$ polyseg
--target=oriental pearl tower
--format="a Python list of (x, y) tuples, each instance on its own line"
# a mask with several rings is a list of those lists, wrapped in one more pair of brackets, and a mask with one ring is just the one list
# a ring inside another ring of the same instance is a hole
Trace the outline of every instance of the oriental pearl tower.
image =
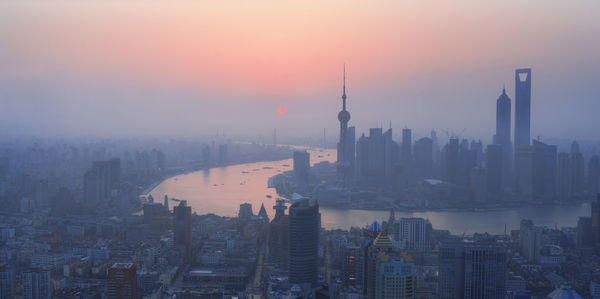
[(347, 186), (348, 177), (348, 172), (350, 168), (350, 163), (348, 155), (348, 152), (346, 148), (347, 144), (347, 139), (348, 123), (351, 117), (349, 112), (346, 109), (346, 90), (345, 81), (346, 77), (345, 70), (345, 66), (344, 64), (343, 89), (342, 101), (343, 103), (342, 110), (338, 114), (338, 119), (340, 123), (340, 137), (338, 145), (338, 159), (337, 163), (338, 177), (343, 187)]

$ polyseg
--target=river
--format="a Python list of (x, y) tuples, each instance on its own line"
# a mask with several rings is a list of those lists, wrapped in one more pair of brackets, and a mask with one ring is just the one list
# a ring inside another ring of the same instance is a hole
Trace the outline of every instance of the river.
[[(291, 169), (293, 164), (292, 159), (277, 161), (252, 163), (208, 169), (172, 177), (157, 185), (150, 193), (160, 203), (165, 195), (187, 201), (195, 213), (200, 214), (212, 213), (224, 216), (237, 216), (240, 203), (252, 203), (254, 214), (258, 213), (260, 207), (263, 203), (270, 217), (274, 214), (273, 206), (277, 197), (276, 190), (267, 186), (268, 179), (277, 174)], [(396, 218), (405, 217), (427, 217), (435, 229), (446, 229), (455, 234), (471, 234), (475, 232), (503, 233), (506, 225), (508, 234), (513, 229), (518, 229), (520, 220), (525, 218), (532, 219), (535, 224), (555, 227), (576, 226), (579, 216), (590, 216), (591, 207), (590, 203), (578, 203), (571, 205), (552, 205), (484, 211), (442, 211), (410, 212), (396, 211)], [(320, 206), (323, 227), (329, 229), (348, 229), (352, 226), (362, 227), (375, 220), (380, 221), (388, 219), (389, 211), (350, 210), (340, 210)], [(309, 150), (312, 164), (324, 161), (336, 161), (336, 150)], [(170, 201), (171, 209), (177, 202)]]

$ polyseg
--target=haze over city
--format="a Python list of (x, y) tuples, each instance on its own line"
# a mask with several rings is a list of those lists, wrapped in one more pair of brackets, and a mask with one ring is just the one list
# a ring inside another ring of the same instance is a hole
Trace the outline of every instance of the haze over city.
[(0, 1), (0, 299), (176, 299), (517, 299), (600, 298), (600, 34), (600, 1), (325, 1), (15, 1)]
[[(432, 128), (457, 133), (465, 129), (464, 137), (488, 139), (494, 124), (488, 119), (494, 110), (494, 102), (505, 84), (510, 97), (514, 95), (512, 70), (521, 67), (534, 68), (532, 95), (532, 137), (598, 139), (596, 110), (600, 109), (600, 39), (600, 20), (595, 13), (600, 8), (598, 2), (520, 1), (401, 2), (385, 1), (377, 4), (341, 1), (322, 3), (285, 3), (266, 1), (139, 3), (131, 1), (109, 3), (49, 1), (3, 1), (0, 5), (0, 103), (0, 134), (11, 136), (191, 136), (212, 135), (218, 132), (249, 139), (261, 135), (269, 136), (275, 126), (283, 137), (321, 136), (324, 127), (334, 137), (336, 123), (330, 118), (330, 111), (337, 109), (343, 63), (347, 64), (349, 104), (359, 133), (375, 126), (412, 127), (416, 136), (427, 136)], [(284, 116), (276, 112), (281, 106), (288, 110)]]

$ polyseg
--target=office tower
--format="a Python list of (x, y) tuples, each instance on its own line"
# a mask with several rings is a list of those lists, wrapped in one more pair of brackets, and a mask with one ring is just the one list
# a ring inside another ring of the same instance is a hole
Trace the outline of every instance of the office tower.
[(137, 280), (136, 265), (133, 263), (127, 262), (129, 263), (120, 262), (112, 265), (108, 270), (107, 297), (110, 299), (133, 298), (137, 298)]
[(492, 245), (469, 245), (465, 247), (465, 283), (464, 298), (476, 298), (487, 299), (489, 298), (504, 299), (506, 294), (505, 282), (507, 267), (506, 263), (507, 259), (505, 249), (501, 247)]
[(359, 185), (365, 187), (368, 179), (368, 174), (369, 156), (370, 158), (369, 149), (369, 138), (362, 134), (359, 138), (356, 144), (356, 180)]
[(432, 130), (430, 135), (431, 141), (432, 139), (432, 144), (433, 160), (435, 163), (439, 163), (441, 159), (440, 154), (440, 149), (438, 141), (437, 134), (435, 130)]
[(503, 194), (503, 179), (504, 159), (503, 161), (504, 153), (503, 155), (504, 147), (498, 144), (494, 144), (492, 145), (488, 145), (486, 149), (486, 189), (488, 193), (493, 194)]
[(405, 128), (402, 130), (402, 134), (401, 155), (401, 159), (403, 163), (404, 164), (408, 163), (412, 158), (412, 133), (411, 129)]
[(415, 298), (415, 270), (413, 264), (400, 259), (398, 260), (387, 257), (383, 257), (377, 265), (376, 288), (375, 298), (388, 299), (410, 299)]
[(507, 95), (503, 87), (502, 93), (496, 102), (496, 131), (494, 140), (494, 144), (504, 145), (508, 145), (511, 143), (510, 139), (511, 135), (510, 131), (511, 127), (511, 99)]
[(497, 99), (496, 122), (496, 133), (494, 136), (494, 144), (502, 146), (502, 159), (503, 163), (502, 174), (502, 187), (507, 187), (510, 183), (512, 161), (512, 157), (511, 132), (511, 99), (507, 96), (504, 87), (501, 96)]
[(577, 248), (583, 248), (592, 247), (594, 238), (592, 227), (592, 218), (583, 216), (579, 218), (577, 225), (577, 240), (576, 244)]
[(369, 154), (367, 168), (367, 182), (369, 187), (376, 190), (383, 190), (385, 183), (385, 159), (384, 150), (385, 142), (383, 136), (382, 128), (370, 128), (369, 132), (368, 145), (369, 147), (368, 152)]
[(465, 139), (463, 139), (459, 148), (458, 163), (458, 171), (457, 176), (458, 184), (464, 188), (470, 188), (470, 177), (472, 169), (477, 166), (477, 153), (469, 148), (469, 142)]
[(432, 227), (430, 222), (423, 218), (402, 218), (395, 222), (393, 228), (393, 242), (396, 247), (405, 250), (412, 250), (421, 251), (427, 249), (429, 245), (429, 237)]
[(414, 160), (414, 167), (415, 179), (420, 180), (428, 178), (432, 178), (433, 174), (433, 143), (431, 138), (425, 137), (415, 141), (413, 148), (414, 148), (413, 154)]
[(570, 184), (570, 196), (575, 198), (579, 198), (583, 195), (584, 187), (584, 158), (579, 149), (579, 144), (574, 140), (571, 146), (570, 157), (571, 172), (570, 179), (571, 179)]
[(531, 120), (530, 122), (531, 110), (531, 69), (527, 68), (525, 69), (517, 69), (515, 73), (515, 130), (514, 141), (516, 149), (521, 147), (530, 145), (530, 128)]
[(464, 298), (464, 277), (465, 273), (464, 264), (464, 246), (461, 244), (444, 244), (439, 251), (439, 266), (438, 289), (438, 294), (440, 299), (445, 299)]
[(557, 159), (557, 147), (553, 145), (548, 145), (535, 139), (533, 142), (533, 153), (532, 176), (532, 190), (534, 199), (545, 201), (554, 199), (556, 192)]
[(343, 250), (342, 275), (343, 280), (345, 284), (353, 286), (362, 285), (362, 280), (361, 272), (364, 260), (362, 256), (362, 251), (360, 246), (352, 245), (346, 245)]
[(377, 265), (380, 260), (386, 257), (390, 257), (394, 255), (393, 244), (386, 231), (381, 231), (373, 241), (367, 248), (366, 253), (367, 253), (365, 263), (365, 283), (364, 290), (366, 293), (366, 298), (371, 299), (376, 298)]
[(293, 151), (293, 170), (294, 178), (298, 192), (303, 192), (307, 191), (309, 183), (310, 159), (310, 154), (306, 151)]
[(505, 298), (506, 292), (505, 286), (506, 272), (506, 251), (501, 247), (493, 245), (465, 244), (444, 244), (440, 249), (440, 268), (438, 284), (439, 288), (439, 298), (443, 299), (458, 298)]
[(35, 268), (23, 273), (22, 272), (23, 295), (23, 299), (47, 299), (52, 298), (52, 288), (51, 275), (50, 271), (43, 270), (40, 268)]
[(590, 159), (588, 163), (588, 167), (587, 186), (588, 194), (593, 195), (600, 193), (600, 157), (597, 155), (593, 155)]
[(459, 180), (458, 181), (459, 155), (459, 138), (451, 137), (448, 144), (444, 148), (443, 152), (444, 160), (444, 170), (445, 175), (444, 177), (447, 182), (453, 184), (458, 184)]
[(542, 239), (542, 228), (534, 226), (532, 221), (527, 219), (523, 219), (520, 223), (519, 236), (519, 251), (522, 256), (531, 262), (538, 262), (541, 248), (543, 246)]
[(340, 123), (340, 138), (338, 144), (338, 160), (337, 158), (338, 177), (343, 187), (347, 186), (349, 178), (349, 173), (351, 165), (350, 160), (351, 162), (352, 157), (349, 157), (350, 152), (347, 148), (349, 144), (348, 139), (348, 123), (351, 117), (349, 112), (346, 109), (346, 88), (345, 81), (346, 77), (345, 72), (345, 65), (344, 67), (344, 71), (342, 103), (343, 104), (342, 109), (338, 114), (338, 119)]
[(252, 205), (249, 203), (242, 203), (244, 204), (240, 204), (239, 212), (238, 213), (238, 217), (240, 221), (245, 221), (251, 219), (254, 215), (253, 216)]
[(572, 173), (571, 169), (570, 158), (567, 153), (559, 153), (557, 157), (557, 196), (559, 200), (565, 200), (571, 198), (571, 184), (572, 182), (571, 177)]
[(0, 264), (0, 298), (14, 298), (15, 295), (14, 272), (12, 268), (5, 264)]
[(164, 201), (163, 205), (166, 210), (169, 211), (169, 206), (168, 201), (169, 199), (167, 195), (164, 196)]
[(300, 284), (310, 284), (314, 286), (317, 282), (318, 268), (318, 250), (319, 242), (320, 220), (319, 206), (317, 202), (309, 199), (303, 199), (292, 204), (290, 208), (289, 215), (289, 279), (291, 283)]
[(106, 196), (104, 185), (104, 181), (100, 173), (96, 169), (92, 169), (85, 172), (84, 177), (84, 203), (96, 204), (104, 200)]
[(187, 201), (182, 200), (178, 206), (174, 207), (173, 212), (173, 233), (174, 237), (173, 244), (174, 247), (180, 249), (183, 253), (186, 260), (190, 258), (191, 248), (191, 207), (187, 206)]
[(275, 215), (269, 226), (269, 252), (268, 257), (269, 261), (278, 264), (282, 269), (287, 270), (288, 266), (288, 256), (289, 234), (289, 216), (284, 214), (287, 208), (284, 201), (277, 198), (276, 205), (272, 207), (275, 211)]

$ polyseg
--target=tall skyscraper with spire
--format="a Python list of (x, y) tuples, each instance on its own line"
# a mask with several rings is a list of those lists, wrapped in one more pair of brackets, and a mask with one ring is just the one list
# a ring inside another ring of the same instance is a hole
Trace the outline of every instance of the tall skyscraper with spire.
[(511, 132), (511, 100), (506, 93), (505, 88), (503, 88), (502, 93), (496, 102), (497, 106), (496, 115), (496, 132), (494, 136), (494, 144), (500, 146), (501, 152), (501, 161), (493, 161), (499, 164), (497, 165), (502, 165), (501, 172), (501, 182), (494, 182), (496, 183), (500, 183), (503, 188), (509, 186), (512, 179), (512, 159)]
[(349, 112), (346, 109), (346, 84), (345, 86), (346, 79), (345, 64), (344, 67), (343, 86), (342, 105), (343, 103), (342, 109), (338, 114), (338, 119), (340, 123), (340, 137), (338, 145), (338, 157), (337, 166), (339, 179), (343, 187), (347, 186), (348, 181), (350, 176), (351, 166), (352, 165), (351, 160), (355, 158), (349, 154), (354, 153), (353, 147), (351, 151), (350, 147), (355, 145), (354, 144), (350, 144), (349, 139), (353, 139), (355, 138), (349, 138), (348, 133), (348, 123), (351, 117)]

